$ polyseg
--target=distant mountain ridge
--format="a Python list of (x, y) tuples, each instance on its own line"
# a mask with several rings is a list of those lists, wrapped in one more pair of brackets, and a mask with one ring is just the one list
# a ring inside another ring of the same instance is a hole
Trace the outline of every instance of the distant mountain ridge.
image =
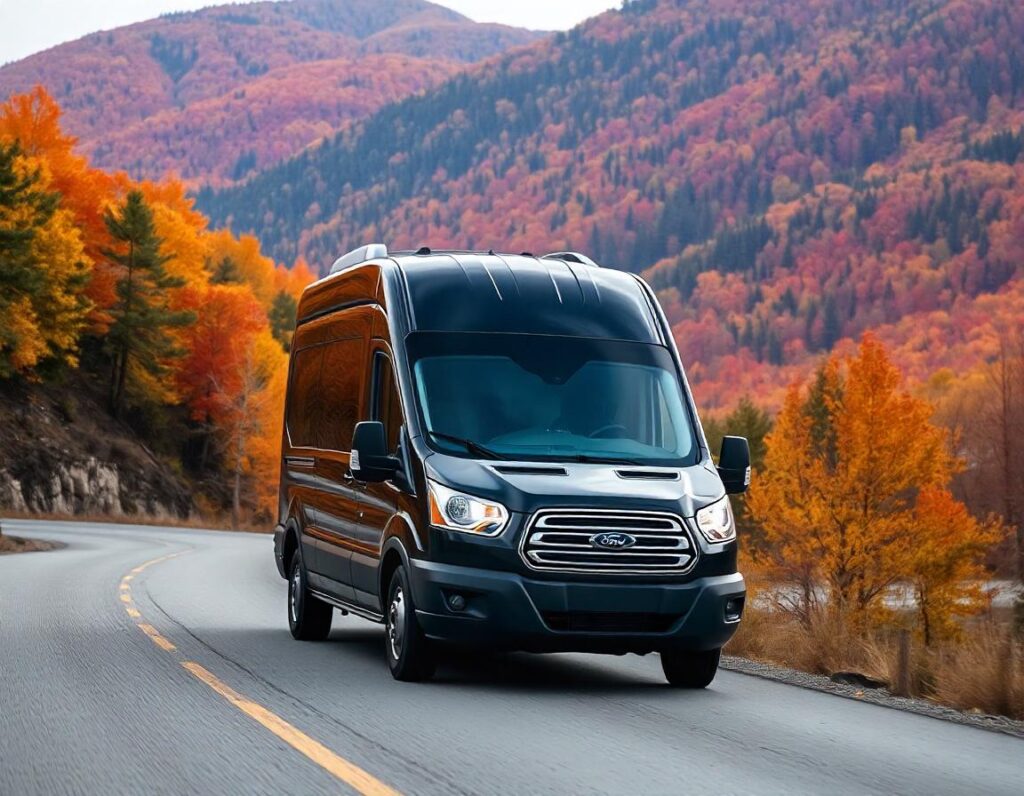
[(895, 349), (899, 363), (919, 380), (943, 366), (961, 372), (988, 357), (1001, 333), (1024, 319), (1024, 74), (1024, 3), (1009, 0), (637, 0), (562, 34), (464, 71), (432, 90), (387, 106), (335, 136), (229, 190), (201, 192), (198, 205), (217, 223), (256, 233), (273, 256), (286, 261), (300, 253), (321, 269), (339, 253), (375, 239), (403, 248), (423, 245), (531, 250), (581, 248), (608, 265), (644, 272), (658, 288), (706, 405), (726, 406), (748, 391), (778, 406), (783, 385), (845, 340), (873, 328)]
[[(41, 83), (64, 108), (66, 128), (79, 137), (83, 152), (102, 168), (129, 170), (133, 176), (157, 178), (172, 170), (192, 183), (223, 183), (292, 154), (349, 121), (437, 83), (467, 65), (544, 35), (502, 25), (475, 23), (460, 14), (424, 0), (295, 0), (221, 6), (176, 14), (84, 37), (0, 68), (0, 97), (24, 92)], [(246, 100), (253, 110), (238, 110)]]

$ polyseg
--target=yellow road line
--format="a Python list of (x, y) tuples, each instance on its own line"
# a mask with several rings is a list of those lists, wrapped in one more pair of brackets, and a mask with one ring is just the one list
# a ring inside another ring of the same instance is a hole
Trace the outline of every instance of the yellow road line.
[[(400, 796), (399, 792), (393, 789), (364, 770), (333, 752), (325, 746), (302, 732), (268, 709), (236, 692), (199, 664), (191, 661), (180, 661), (181, 665), (194, 676), (242, 712), (263, 726), (280, 739), (334, 776), (365, 796)], [(176, 646), (151, 625), (143, 621), (140, 612), (135, 608), (131, 592), (131, 580), (149, 567), (178, 555), (174, 553), (151, 560), (135, 568), (121, 580), (119, 587), (119, 598), (125, 605), (125, 610), (144, 634), (163, 650), (170, 652), (176, 651)]]
[(156, 645), (167, 651), (172, 651), (176, 649), (175, 645), (160, 634), (153, 626), (139, 621), (138, 626)]
[(176, 650), (175, 645), (165, 637), (160, 634), (153, 626), (142, 621), (142, 616), (135, 606), (131, 591), (131, 582), (135, 576), (151, 566), (179, 555), (181, 553), (172, 553), (148, 561), (136, 567), (128, 574), (123, 577), (119, 585), (119, 598), (124, 604), (127, 615), (135, 620), (138, 627), (159, 647), (168, 652)]
[(259, 704), (240, 695), (199, 664), (189, 661), (182, 661), (182, 666), (233, 705), (289, 745), (360, 793), (369, 796), (398, 796), (398, 792), (354, 764), (349, 762), (318, 742), (306, 735), (284, 720)]

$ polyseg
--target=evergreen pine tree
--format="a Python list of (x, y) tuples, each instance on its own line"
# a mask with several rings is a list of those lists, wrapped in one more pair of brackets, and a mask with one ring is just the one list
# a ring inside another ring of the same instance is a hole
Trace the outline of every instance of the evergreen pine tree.
[(166, 361), (182, 355), (167, 330), (187, 325), (195, 319), (193, 313), (172, 310), (168, 303), (168, 290), (184, 285), (184, 280), (169, 275), (163, 266), (173, 257), (160, 254), (161, 239), (156, 232), (152, 212), (140, 191), (134, 189), (127, 196), (123, 205), (115, 211), (108, 211), (104, 219), (109, 233), (116, 243), (115, 248), (103, 251), (105, 255), (123, 270), (117, 285), (118, 303), (110, 310), (113, 320), (105, 343), (112, 362), (111, 387), (111, 408), (115, 416), (120, 416), (125, 404), (126, 390), (131, 373), (136, 368), (156, 380), (166, 376)]
[[(765, 440), (773, 425), (771, 415), (754, 404), (749, 397), (744, 396), (740, 400), (735, 409), (724, 417), (710, 417), (703, 425), (710, 449), (716, 456), (720, 449), (723, 436), (728, 434), (746, 437), (750, 446), (751, 465), (755, 472), (762, 467), (767, 448)], [(746, 543), (757, 549), (762, 545), (763, 535), (758, 525), (751, 517), (746, 505), (746, 495), (735, 495), (731, 499), (738, 527), (743, 534)]]
[[(38, 188), (39, 173), (22, 173), (17, 163), (22, 151), (17, 144), (5, 145), (0, 142), (0, 320), (7, 318), (8, 312), (18, 312), (20, 307), (36, 298), (46, 287), (45, 274), (32, 257), (32, 245), (37, 233), (52, 217), (59, 201), (59, 194), (42, 191)], [(10, 361), (18, 358), (14, 353), (19, 347), (25, 325), (3, 322), (0, 326), (0, 377), (9, 376), (18, 367)]]
[(275, 297), (268, 314), (272, 333), (286, 351), (290, 350), (290, 346), (297, 320), (297, 301), (289, 294), (281, 290)]
[(245, 280), (235, 260), (231, 256), (226, 256), (220, 262), (208, 267), (211, 273), (209, 281), (213, 284), (243, 284)]
[(833, 296), (829, 295), (826, 299), (824, 304), (823, 319), (823, 336), (822, 345), (827, 350), (832, 348), (842, 335), (842, 326), (836, 302)]

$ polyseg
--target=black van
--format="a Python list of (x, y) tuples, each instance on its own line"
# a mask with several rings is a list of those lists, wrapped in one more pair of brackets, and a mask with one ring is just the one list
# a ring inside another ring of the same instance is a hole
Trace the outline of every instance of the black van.
[(716, 674), (721, 648), (734, 632), (743, 612), (746, 585), (737, 570), (737, 542), (728, 493), (744, 492), (749, 482), (749, 451), (744, 438), (726, 437), (716, 468), (704, 437), (669, 327), (651, 290), (635, 275), (599, 267), (582, 254), (564, 252), (543, 256), (422, 250), (392, 253), (378, 243), (346, 254), (302, 296), (291, 354), (275, 551), (278, 570), (288, 581), (288, 618), (295, 639), (323, 639), (329, 634), (334, 607), (386, 625), (386, 655), (392, 674), (399, 680), (422, 680), (433, 673), (436, 646), (442, 643), (528, 651), (659, 652), (668, 682), (681, 687), (705, 687)]

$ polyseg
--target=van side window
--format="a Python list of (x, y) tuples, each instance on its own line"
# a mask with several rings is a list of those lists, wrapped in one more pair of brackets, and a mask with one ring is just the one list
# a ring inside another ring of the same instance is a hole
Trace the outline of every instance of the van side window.
[(375, 358), (375, 387), (372, 420), (380, 420), (384, 424), (388, 449), (393, 452), (398, 449), (401, 428), (404, 421), (401, 408), (401, 404), (392, 364), (388, 356), (379, 351)]
[(293, 355), (292, 380), (289, 395), (287, 424), (291, 445), (298, 447), (318, 447), (317, 431), (320, 426), (319, 382), (324, 353), (324, 346), (313, 346), (296, 351)]
[(333, 341), (326, 344), (318, 390), (314, 398), (321, 406), (321, 420), (316, 431), (318, 442), (317, 447), (325, 450), (350, 451), (355, 423), (359, 417), (364, 359), (365, 342), (361, 337)]

